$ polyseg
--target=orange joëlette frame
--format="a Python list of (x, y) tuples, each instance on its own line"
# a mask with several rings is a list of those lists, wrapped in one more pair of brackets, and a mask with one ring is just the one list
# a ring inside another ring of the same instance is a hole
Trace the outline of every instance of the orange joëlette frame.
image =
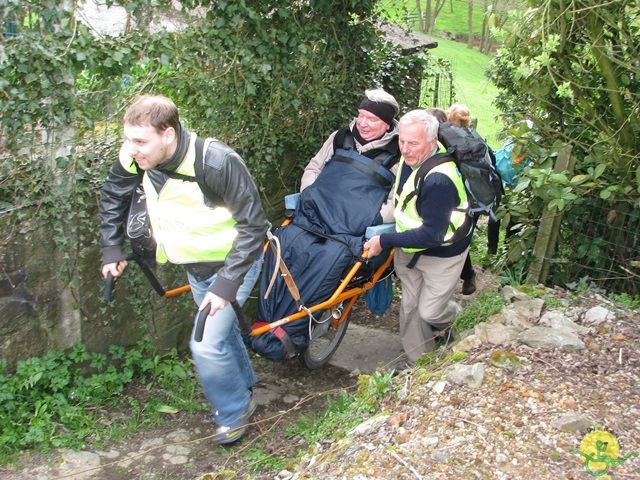
[[(307, 308), (307, 310), (302, 309), (291, 315), (274, 321), (268, 324), (251, 330), (250, 335), (255, 336), (274, 330), (278, 327), (306, 317), (308, 312), (313, 313), (331, 308), (336, 305), (346, 300), (350, 300), (347, 305), (343, 310), (340, 319), (332, 319), (333, 327), (336, 328), (347, 318), (353, 306), (361, 293), (366, 292), (374, 286), (391, 263), (394, 256), (394, 249), (392, 249), (389, 256), (386, 260), (375, 272), (371, 280), (365, 283), (360, 286), (347, 289), (348, 285), (363, 264), (361, 261), (356, 262), (330, 298), (320, 303)], [(188, 284), (165, 292), (164, 297), (169, 298), (190, 291), (190, 286)], [(280, 226), (285, 226), (291, 223), (291, 219), (286, 218)], [(367, 258), (368, 251), (364, 251), (362, 257)], [(264, 247), (265, 253), (268, 247), (267, 241)]]

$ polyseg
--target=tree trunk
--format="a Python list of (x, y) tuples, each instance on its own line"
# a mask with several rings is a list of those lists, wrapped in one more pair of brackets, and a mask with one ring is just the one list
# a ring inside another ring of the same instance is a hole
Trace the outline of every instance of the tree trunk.
[(432, 0), (426, 0), (425, 5), (425, 32), (430, 34), (433, 33), (436, 15), (438, 14), (434, 11), (432, 3)]
[(492, 13), (494, 10), (497, 0), (490, 8), (488, 4), (488, 0), (484, 0), (483, 5), (483, 17), (479, 51), (483, 53), (487, 53), (488, 46), (490, 41), (490, 33)]
[[(436, 0), (435, 7), (431, 9), (431, 17), (430, 21), (428, 25), (429, 33), (433, 33), (435, 26), (436, 20), (438, 16), (445, 4), (447, 0)], [(431, 0), (429, 0), (429, 5), (431, 5)]]
[(416, 0), (416, 10), (418, 18), (418, 21), (419, 31), (422, 32), (428, 33), (427, 30), (429, 15), (429, 1), (431, 0), (427, 0), (427, 10), (426, 23), (423, 19), (422, 8), (421, 10), (420, 0)]
[(467, 44), (468, 48), (472, 49), (474, 45), (473, 22), (473, 0), (469, 0), (468, 7), (468, 42)]

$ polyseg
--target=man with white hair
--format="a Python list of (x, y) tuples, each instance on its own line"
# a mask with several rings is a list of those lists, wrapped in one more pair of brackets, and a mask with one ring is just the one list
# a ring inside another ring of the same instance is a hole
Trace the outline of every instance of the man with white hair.
[[(442, 335), (447, 339), (451, 333), (450, 322), (460, 308), (452, 299), (470, 245), (473, 222), (468, 213), (467, 197), (463, 181), (454, 161), (437, 162), (432, 168), (420, 169), (438, 150), (438, 119), (424, 110), (413, 110), (404, 115), (399, 122), (399, 147), (402, 155), (394, 189), (396, 202), (395, 212), (396, 232), (373, 237), (365, 243), (364, 248), (369, 250), (369, 257), (377, 255), (384, 249), (396, 247), (394, 260), (396, 273), (401, 282), (402, 296), (400, 311), (400, 333), (404, 349), (411, 365), (424, 354), (436, 348), (435, 336)], [(419, 172), (422, 178), (416, 178)]]

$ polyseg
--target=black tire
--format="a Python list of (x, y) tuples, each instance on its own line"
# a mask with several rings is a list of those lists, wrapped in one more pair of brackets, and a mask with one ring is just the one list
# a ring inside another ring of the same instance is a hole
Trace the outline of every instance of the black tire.
[(339, 346), (346, 332), (351, 316), (351, 312), (335, 331), (332, 331), (331, 310), (324, 310), (320, 316), (317, 322), (312, 321), (311, 339), (308, 347), (300, 356), (301, 361), (310, 369), (313, 370), (320, 368), (328, 362)]

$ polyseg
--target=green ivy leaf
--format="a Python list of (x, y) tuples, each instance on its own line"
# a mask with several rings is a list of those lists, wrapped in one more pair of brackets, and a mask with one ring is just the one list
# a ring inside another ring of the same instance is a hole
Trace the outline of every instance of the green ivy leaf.
[(25, 78), (25, 82), (28, 84), (30, 84), (36, 81), (39, 77), (37, 74), (33, 73), (29, 73)]
[(550, 176), (550, 180), (555, 183), (563, 185), (569, 182), (568, 178), (567, 178), (566, 174), (562, 173), (558, 174), (559, 173), (555, 173)]
[(599, 163), (595, 168), (594, 174), (595, 178), (597, 178), (601, 176), (604, 172), (606, 168), (606, 165), (602, 163)]
[(564, 209), (565, 203), (563, 199), (561, 198), (556, 198), (558, 199), (553, 199), (548, 205), (548, 210), (550, 211), (554, 209), (556, 207), (558, 211), (562, 211)]

